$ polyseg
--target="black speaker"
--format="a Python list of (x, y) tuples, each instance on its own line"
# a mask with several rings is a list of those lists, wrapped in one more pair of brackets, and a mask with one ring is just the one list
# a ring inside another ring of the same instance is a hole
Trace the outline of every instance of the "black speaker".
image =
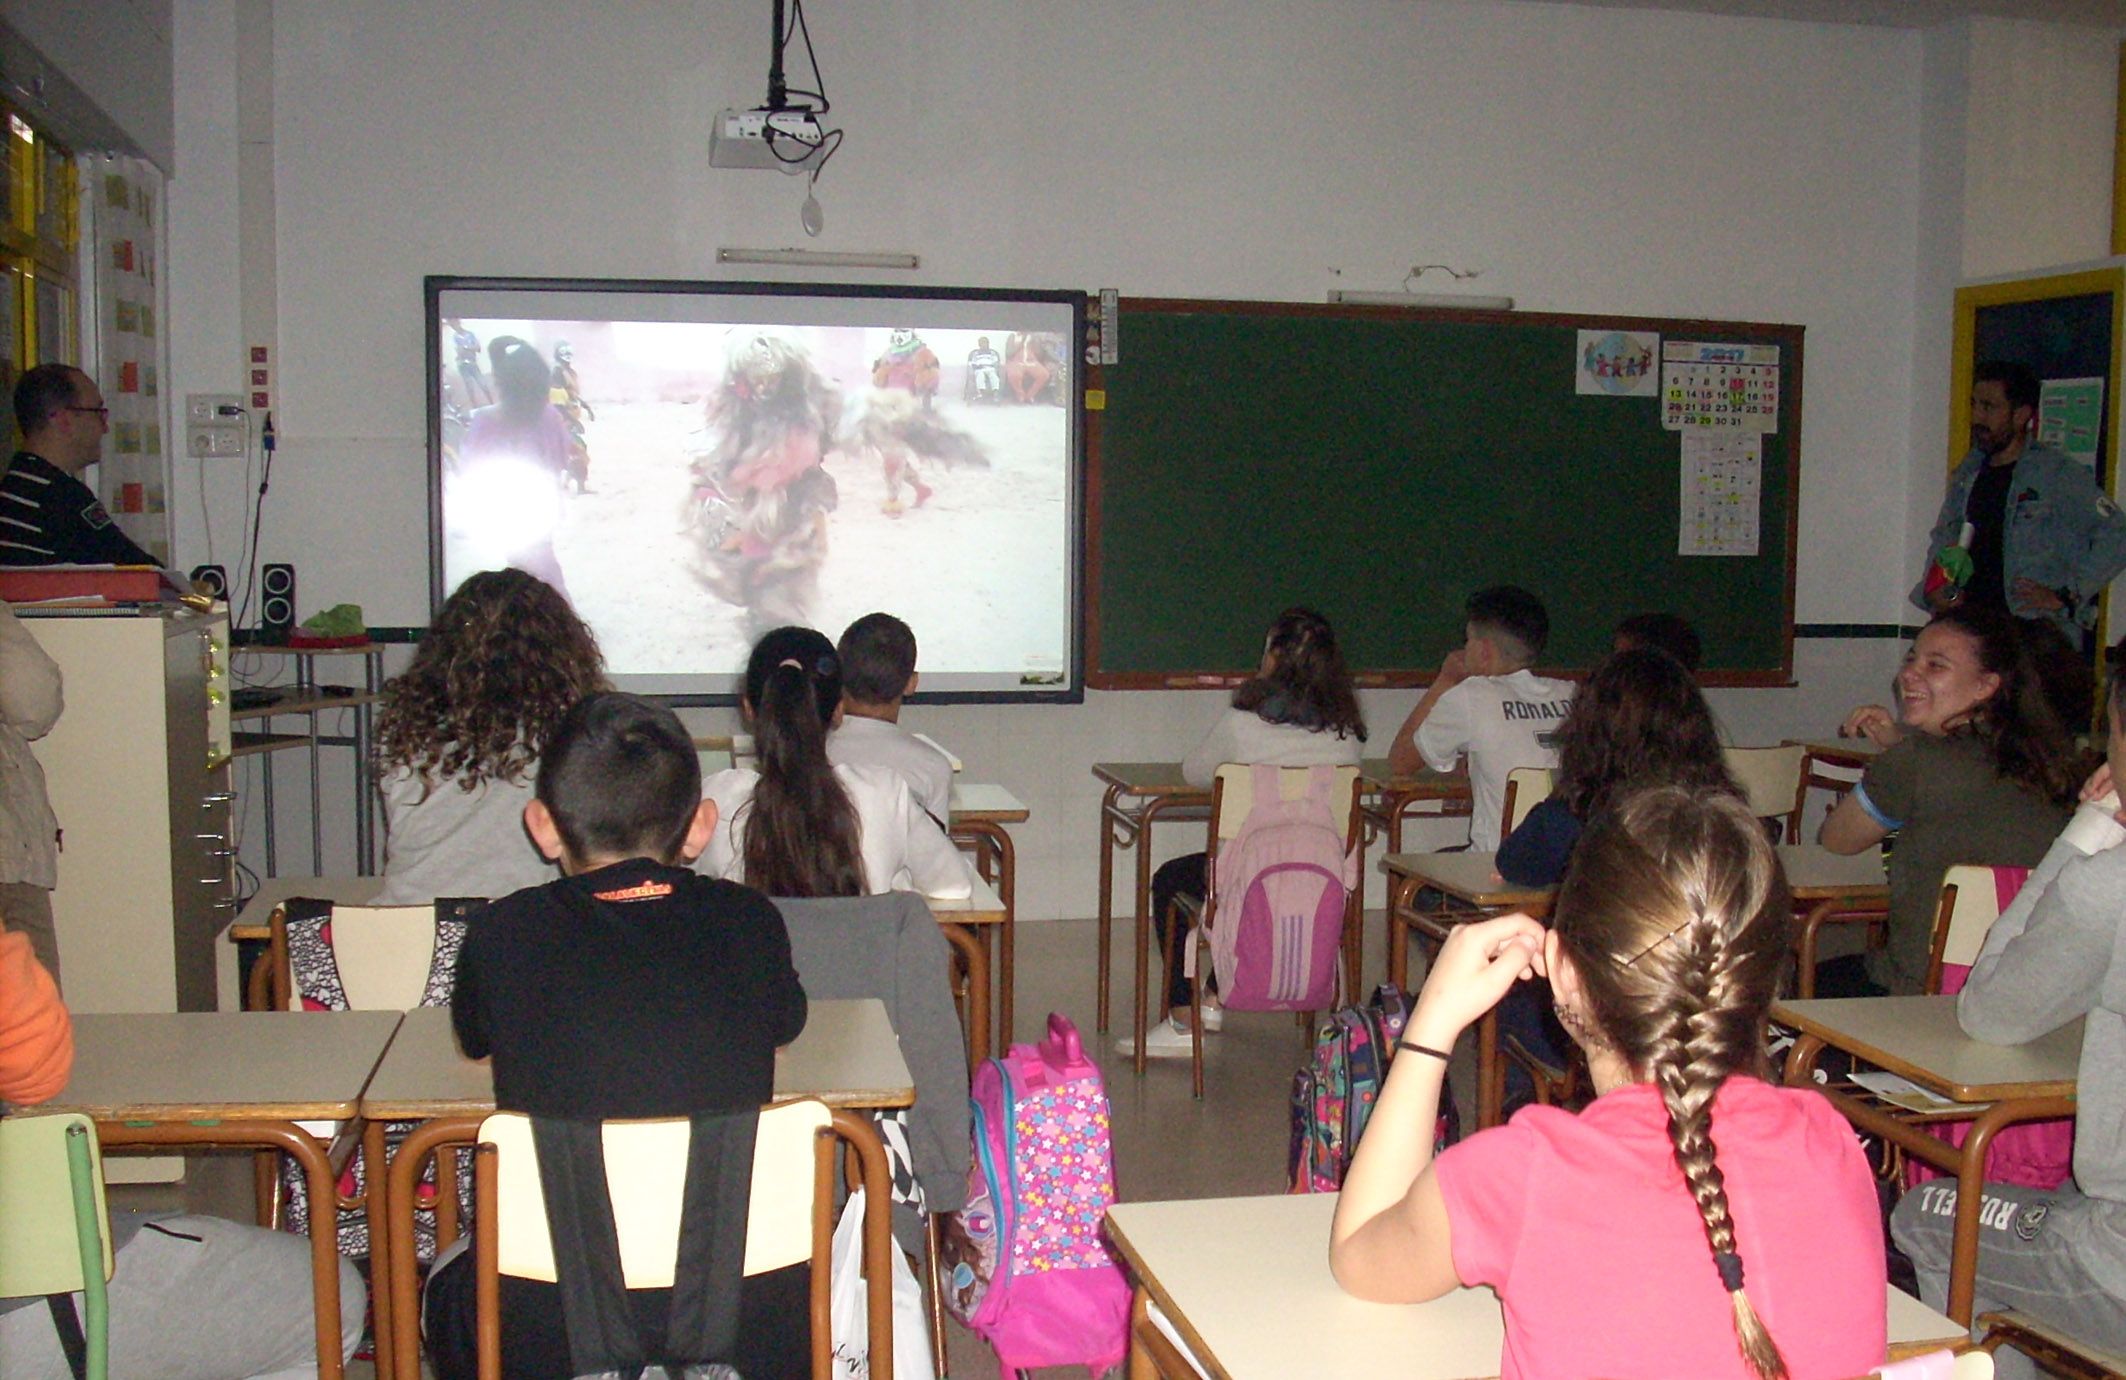
[(228, 592), (225, 568), (218, 564), (204, 564), (191, 569), (190, 576), (194, 592), (218, 601), (226, 601)]
[(261, 567), (260, 633), (269, 642), (285, 642), (295, 623), (296, 574), (294, 565), (283, 563), (267, 563)]

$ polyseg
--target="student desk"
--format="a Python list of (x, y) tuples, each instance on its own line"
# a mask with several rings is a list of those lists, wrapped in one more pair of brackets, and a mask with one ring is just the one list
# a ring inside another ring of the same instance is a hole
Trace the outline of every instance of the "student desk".
[(1439, 802), (1440, 808), (1431, 818), (1467, 816), (1471, 809), (1471, 791), (1466, 771), (1438, 772), (1427, 767), (1408, 775), (1395, 774), (1384, 759), (1366, 759), (1361, 765), (1362, 815), (1369, 838), (1385, 834), (1389, 854), (1402, 852), (1402, 823), (1411, 806), (1425, 802)]
[[(1100, 864), (1098, 918), (1097, 1029), (1107, 1031), (1110, 1021), (1110, 964), (1114, 915), (1112, 893), (1115, 849), (1136, 849), (1134, 984), (1140, 1010), (1148, 979), (1152, 825), (1159, 821), (1207, 821), (1213, 792), (1207, 787), (1189, 786), (1176, 762), (1114, 762), (1094, 764), (1093, 775), (1105, 784), (1100, 817)], [(1405, 777), (1390, 772), (1385, 759), (1367, 759), (1360, 767), (1361, 816), (1360, 867), (1369, 834), (1385, 830), (1391, 851), (1399, 849), (1402, 816), (1409, 805), (1422, 801), (1467, 802), (1470, 793), (1465, 775), (1424, 771)]]
[(2078, 1019), (2034, 1041), (2018, 1046), (1992, 1046), (1965, 1035), (1957, 1021), (1955, 995), (1803, 1000), (1775, 1003), (1772, 1016), (1801, 1032), (1785, 1066), (1788, 1085), (1812, 1086), (1815, 1062), (1825, 1047), (1837, 1048), (1971, 1108), (1973, 1124), (1963, 1148), (1952, 1145), (1847, 1083), (1823, 1091), (1855, 1126), (1899, 1145), (1908, 1153), (1957, 1176), (1959, 1192), (1948, 1299), (1948, 1315), (1967, 1326), (1971, 1317), (1986, 1152), (1997, 1130), (2016, 1121), (2075, 1116), (2077, 1074), (2083, 1023)]
[[(419, 1172), (432, 1151), (474, 1143), (483, 1117), (495, 1110), (490, 1064), (466, 1058), (457, 1047), (447, 1008), (418, 1008), (409, 1012), (361, 1098), (370, 1181), (372, 1222), (382, 1220), (383, 1232), (372, 1229), (372, 1292), (377, 1321), (378, 1375), (420, 1380), (416, 1270), (398, 1263), (415, 1261), (413, 1205)], [(804, 1032), (776, 1055), (775, 1101), (817, 1097), (831, 1106), (882, 1109), (912, 1106), (916, 1091), (882, 1001), (875, 999), (813, 1001)], [(376, 1170), (385, 1163), (384, 1122), (419, 1121), (389, 1160), (388, 1174)], [(454, 1220), (454, 1204), (442, 1214)]]
[[(1804, 749), (1802, 776), (1804, 793), (1821, 790), (1832, 796), (1830, 804), (1850, 790), (1858, 775), (1881, 750), (1866, 737), (1850, 738), (1825, 737), (1820, 739), (1786, 739), (1787, 744), (1800, 744)], [(1825, 766), (1845, 775), (1827, 775), (1821, 770)]]
[[(1539, 918), (1547, 915), (1555, 888), (1523, 887), (1504, 882), (1497, 874), (1494, 853), (1464, 851), (1432, 853), (1389, 853), (1380, 864), (1390, 881), (1387, 916), (1389, 979), (1407, 991), (1409, 931), (1416, 930), (1436, 948), (1460, 924), (1521, 909)], [(1501, 1118), (1503, 1082), (1497, 1047), (1496, 1010), (1487, 1011), (1477, 1022), (1478, 1127), (1497, 1125)], [(1415, 897), (1426, 886), (1445, 894), (1448, 904), (1435, 910), (1418, 907)]]
[(1135, 849), (1135, 984), (1140, 1007), (1148, 976), (1147, 959), (1152, 862), (1151, 827), (1160, 820), (1208, 820), (1212, 794), (1210, 788), (1187, 785), (1178, 762), (1095, 763), (1092, 774), (1105, 785), (1100, 816), (1100, 854), (1097, 941), (1097, 1030), (1104, 1032), (1110, 1027), (1110, 965), (1113, 918), (1112, 885), (1115, 848)]
[[(238, 1146), (286, 1151), (303, 1168), (312, 1205), (311, 1240), (319, 1376), (334, 1380), (342, 1376), (337, 1238), (337, 1169), (360, 1135), (359, 1099), (402, 1018), (399, 1012), (217, 1013), (81, 1014), (74, 1016), (75, 1062), (68, 1085), (42, 1111), (77, 1112), (95, 1119), (102, 1146)], [(341, 1122), (341, 1131), (328, 1148), (298, 1122)]]
[[(217, 951), (217, 987), (226, 1010), (238, 1007), (237, 941), (269, 942), (273, 912), (293, 898), (314, 898), (355, 906), (369, 904), (383, 885), (382, 877), (281, 877), (265, 881), (224, 933), (226, 941)], [(1009, 965), (1011, 918), (1010, 906), (987, 880), (976, 878), (969, 897), (951, 900), (925, 897), (926, 903), (939, 922), (972, 926), (986, 940), (989, 927), (1002, 926), (1001, 962)], [(1010, 972), (1006, 966), (1001, 1000), (1009, 1002)]]
[[(1556, 889), (1515, 886), (1499, 878), (1493, 852), (1388, 854), (1380, 864), (1390, 879), (1388, 915), (1388, 973), (1393, 983), (1408, 988), (1408, 936), (1413, 929), (1437, 946), (1455, 925), (1520, 909), (1541, 918), (1547, 915)], [(1887, 911), (1888, 889), (1879, 848), (1847, 857), (1810, 843), (1776, 847), (1794, 902), (1810, 907), (1797, 933), (1802, 996), (1811, 994), (1817, 932), (1826, 921), (1873, 921)], [(1497, 1056), (1495, 1017), (1490, 1012), (1478, 1022), (1478, 1126), (1493, 1126), (1500, 1119), (1503, 1082)], [(1438, 909), (1419, 908), (1413, 898), (1427, 885), (1446, 895), (1452, 904)]]
[(997, 1049), (1007, 1049), (1013, 1034), (1015, 971), (1015, 849), (1006, 825), (1024, 823), (1031, 815), (1027, 807), (1001, 785), (956, 782), (951, 786), (949, 837), (972, 853), (981, 876), (995, 886), (1002, 910), (996, 942), (997, 990)]
[(1813, 997), (1819, 932), (1824, 923), (1879, 923), (1887, 917), (1889, 898), (1884, 859), (1878, 846), (1853, 855), (1841, 855), (1816, 845), (1791, 845), (1778, 848), (1796, 910), (1808, 907), (1797, 926), (1794, 941), (1797, 954), (1796, 990), (1802, 999)]
[[(1364, 1302), (1343, 1293), (1328, 1270), (1327, 1247), (1336, 1194), (1117, 1204), (1108, 1211), (1108, 1233), (1136, 1276), (1129, 1380), (1192, 1380), (1189, 1370), (1160, 1369), (1140, 1337), (1152, 1325), (1144, 1316), (1145, 1303), (1155, 1301), (1214, 1380), (1369, 1380), (1390, 1370), (1401, 1380), (1489, 1380), (1499, 1374), (1504, 1324), (1496, 1295), (1488, 1288), (1464, 1288), (1422, 1305), (1393, 1305)], [(1899, 1359), (1963, 1342), (1968, 1334), (1957, 1324), (1895, 1288), (1888, 1290), (1889, 1358)]]

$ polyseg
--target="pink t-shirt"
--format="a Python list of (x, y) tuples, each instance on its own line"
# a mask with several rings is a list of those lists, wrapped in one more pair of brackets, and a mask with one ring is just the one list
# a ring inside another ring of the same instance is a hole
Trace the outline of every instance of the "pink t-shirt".
[[(1578, 1115), (1536, 1105), (1444, 1152), (1437, 1169), (1450, 1221), (1455, 1272), (1466, 1283), (1491, 1285), (1501, 1297), (1506, 1331), (1501, 1379), (1571, 1376), (1749, 1379), (1733, 1333), (1731, 1301), (1721, 1286), (1699, 1214), (1673, 1159), (1662, 1101), (1654, 1087), (1640, 1083), (1603, 1095)], [(1715, 1096), (1712, 1135), (1725, 1181), (1749, 1296), (1796, 1380), (1862, 1375), (1882, 1363), (1886, 1346), (1885, 1264), (1881, 1221), (1871, 1175), (1851, 1127), (1821, 1095), (1737, 1077)]]

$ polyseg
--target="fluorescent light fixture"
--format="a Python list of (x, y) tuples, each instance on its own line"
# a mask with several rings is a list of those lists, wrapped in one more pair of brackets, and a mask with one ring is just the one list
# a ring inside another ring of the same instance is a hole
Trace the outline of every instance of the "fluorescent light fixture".
[(1327, 294), (1328, 303), (1335, 304), (1375, 305), (1433, 309), (1460, 309), (1509, 311), (1514, 309), (1515, 301), (1511, 296), (1332, 289)]
[(919, 267), (919, 257), (912, 253), (818, 251), (794, 248), (776, 249), (757, 249), (721, 246), (717, 252), (717, 261), (723, 264), (894, 269), (912, 270)]

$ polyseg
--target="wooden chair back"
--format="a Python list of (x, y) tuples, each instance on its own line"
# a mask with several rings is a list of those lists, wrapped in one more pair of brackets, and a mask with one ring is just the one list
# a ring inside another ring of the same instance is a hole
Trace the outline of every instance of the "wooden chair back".
[(988, 956), (982, 942), (968, 927), (940, 921), (940, 928), (950, 948), (948, 978), (964, 1035), (970, 1071), (988, 1055), (990, 1035), (990, 988)]
[(2071, 1380), (2117, 1380), (2126, 1374), (2126, 1355), (2106, 1350), (2065, 1332), (2054, 1325), (2018, 1311), (2006, 1310), (1979, 1315), (1976, 1324), (1987, 1329), (1981, 1345), (1988, 1351), (2002, 1344), (2008, 1344), (2038, 1363), (2046, 1374)]
[[(462, 926), (463, 921), (449, 916), (440, 921), (438, 903), (406, 906), (356, 906), (332, 904), (329, 913), (333, 959), (346, 1000), (345, 1010), (409, 1010), (423, 1003), (443, 924)], [(289, 923), (285, 907), (277, 907), (271, 915), (267, 955), (252, 971), (252, 1009), (294, 1010), (297, 997), (289, 950)]]
[(1730, 747), (1723, 750), (1728, 771), (1743, 792), (1752, 814), (1762, 819), (1779, 821), (1782, 842), (1798, 842), (1802, 810), (1808, 785), (1804, 768), (1808, 752), (1801, 743), (1762, 747)]
[[(882, 1143), (868, 1118), (807, 1099), (762, 1109), (756, 1134), (744, 1267), (747, 1276), (807, 1261), (811, 1264), (812, 1373), (817, 1380), (833, 1375), (828, 1305), (834, 1220), (833, 1171), (845, 1146), (865, 1188), (864, 1253), (872, 1375), (890, 1374), (892, 1301), (890, 1176)], [(685, 1119), (604, 1122), (603, 1135), (607, 1180), (626, 1288), (671, 1288), (674, 1282), (690, 1126)], [(495, 1278), (502, 1274), (552, 1283), (557, 1276), (529, 1118), (518, 1113), (495, 1113), (482, 1123), (475, 1160), (477, 1210), (474, 1247), (480, 1300), (496, 1299)], [(483, 1307), (477, 1326), (480, 1380), (500, 1380), (500, 1320)]]
[(1550, 768), (1523, 768), (1510, 769), (1502, 798), (1502, 839), (1518, 828), (1535, 806), (1550, 796), (1554, 792), (1555, 774)]
[(1944, 965), (1955, 964), (1967, 967), (1974, 963), (1994, 922), (2000, 915), (1994, 871), (1989, 865), (1955, 865), (1946, 869), (1938, 898), (1924, 991), (1932, 995), (1941, 992)]

